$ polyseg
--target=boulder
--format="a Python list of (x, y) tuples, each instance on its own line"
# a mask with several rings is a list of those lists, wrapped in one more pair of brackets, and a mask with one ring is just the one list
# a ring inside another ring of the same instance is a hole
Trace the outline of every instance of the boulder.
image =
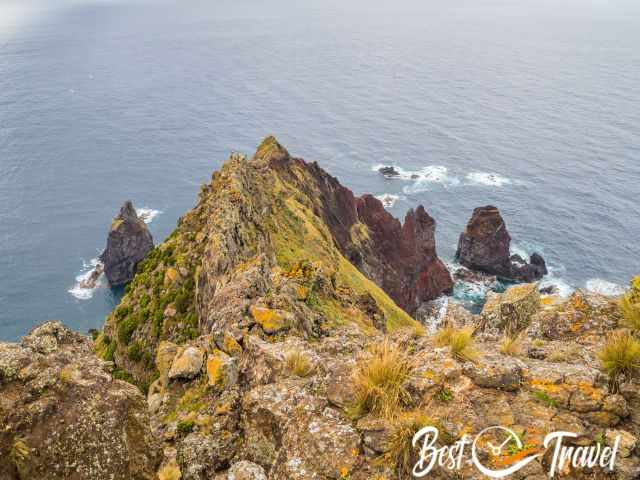
[(126, 284), (132, 280), (135, 273), (136, 266), (154, 247), (152, 236), (143, 220), (139, 218), (131, 201), (125, 201), (119, 213), (112, 222), (107, 241), (107, 246), (100, 259), (104, 266), (104, 272), (111, 286)]
[(503, 293), (498, 293), (492, 292), (487, 296), (487, 300), (481, 314), (481, 325), (486, 328), (495, 329), (511, 334), (515, 334), (525, 329), (529, 324), (533, 315), (540, 309), (540, 296), (536, 284), (524, 284), (512, 286)]
[(506, 225), (498, 209), (494, 205), (476, 208), (464, 231), (460, 236), (455, 258), (462, 265), (470, 269), (480, 271), (506, 279), (518, 281), (531, 282), (541, 279), (547, 272), (545, 261), (539, 254), (535, 253), (531, 256), (528, 262), (517, 255), (511, 255), (510, 250), (511, 238), (507, 230)]
[(0, 478), (8, 480), (60, 480), (72, 478), (80, 480), (144, 480), (154, 478), (161, 459), (160, 447), (151, 433), (151, 424), (145, 399), (137, 388), (130, 384), (111, 377), (108, 364), (94, 356), (92, 341), (68, 330), (58, 322), (48, 322), (34, 330), (22, 340), (22, 345), (0, 344), (0, 426)]
[(189, 346), (185, 348), (175, 356), (168, 374), (168, 378), (171, 380), (178, 379), (191, 379), (198, 375), (202, 369), (204, 360), (204, 351), (198, 347), (193, 346)]
[(516, 391), (520, 388), (522, 380), (522, 373), (525, 366), (520, 360), (511, 357), (507, 357), (497, 354), (486, 354), (480, 362), (467, 362), (464, 366), (464, 374), (470, 378), (478, 386), (488, 388), (493, 388), (508, 391)]

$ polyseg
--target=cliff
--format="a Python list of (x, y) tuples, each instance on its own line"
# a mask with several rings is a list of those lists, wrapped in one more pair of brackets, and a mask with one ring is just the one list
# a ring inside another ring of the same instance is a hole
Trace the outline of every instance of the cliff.
[(120, 305), (108, 319), (101, 342), (101, 353), (144, 384), (150, 381), (154, 373), (153, 359), (159, 341), (168, 340), (181, 343), (198, 335), (231, 331), (239, 338), (244, 330), (255, 331), (263, 336), (293, 331), (310, 338), (318, 338), (338, 325), (353, 321), (370, 330), (390, 330), (415, 323), (410, 315), (422, 304), (452, 290), (453, 283), (448, 271), (435, 252), (435, 221), (420, 207), (409, 212), (403, 224), (389, 214), (378, 200), (368, 195), (359, 198), (316, 164), (294, 158), (272, 137), (265, 140), (251, 159), (235, 153), (201, 190), (197, 206), (179, 220), (177, 228), (164, 243), (154, 250), (142, 264)]
[[(436, 255), (433, 220), (421, 206), (409, 212), (400, 224), (371, 196), (356, 197), (318, 166), (290, 156), (273, 138), (268, 138), (250, 160), (235, 153), (202, 189), (196, 206), (179, 220), (176, 230), (141, 263), (120, 305), (109, 317), (95, 343), (52, 322), (37, 328), (18, 345), (0, 343), (0, 478), (10, 480), (76, 479), (81, 480), (375, 480), (409, 479), (419, 453), (411, 444), (414, 433), (427, 425), (438, 429), (437, 448), (448, 448), (495, 425), (511, 429), (512, 439), (490, 435), (478, 443), (478, 455), (485, 467), (500, 471), (532, 455), (539, 455), (511, 478), (534, 480), (547, 478), (554, 452), (543, 445), (546, 434), (559, 430), (576, 434), (566, 445), (617, 448), (614, 468), (562, 466), (557, 478), (635, 480), (640, 474), (640, 303), (640, 279), (622, 301), (580, 291), (567, 298), (540, 294), (535, 284), (517, 285), (500, 294), (492, 294), (481, 314), (475, 316), (449, 301), (435, 333), (409, 316), (422, 303), (452, 289), (450, 276)], [(458, 468), (436, 465), (428, 478), (486, 478), (471, 461), (469, 443)], [(488, 443), (505, 446), (497, 453)]]

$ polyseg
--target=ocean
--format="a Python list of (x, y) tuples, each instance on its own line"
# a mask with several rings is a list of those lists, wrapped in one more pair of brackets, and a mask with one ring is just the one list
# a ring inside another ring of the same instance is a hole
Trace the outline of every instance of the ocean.
[[(104, 247), (110, 221), (126, 198), (145, 209), (156, 244), (172, 231), (179, 216), (194, 205), (199, 187), (233, 150), (251, 154), (263, 137), (273, 133), (292, 154), (317, 162), (358, 194), (368, 192), (386, 198), (391, 212), (401, 219), (409, 208), (422, 204), (437, 221), (438, 253), (451, 263), (459, 235), (477, 205), (498, 205), (505, 218), (517, 252), (541, 251), (551, 268), (547, 280), (567, 293), (577, 287), (617, 294), (639, 269), (640, 213), (640, 3), (635, 0), (400, 0), (388, 3), (357, 0), (240, 0), (0, 0), (0, 340), (15, 340), (42, 321), (55, 318), (82, 332), (99, 327), (122, 293), (102, 286), (89, 292), (76, 287)], [(404, 176), (388, 181), (375, 170), (378, 165), (394, 165)], [(456, 291), (459, 298), (479, 294), (470, 285)]]

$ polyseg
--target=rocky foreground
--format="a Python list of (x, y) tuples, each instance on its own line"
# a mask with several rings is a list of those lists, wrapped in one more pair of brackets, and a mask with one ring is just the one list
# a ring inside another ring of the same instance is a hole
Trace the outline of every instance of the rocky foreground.
[[(481, 315), (473, 315), (450, 302), (438, 333), (432, 336), (413, 316), (427, 302), (451, 291), (453, 280), (436, 253), (433, 220), (422, 207), (410, 211), (402, 224), (386, 212), (378, 200), (369, 196), (357, 197), (314, 164), (293, 158), (272, 138), (268, 138), (250, 160), (235, 153), (201, 190), (198, 205), (181, 218), (174, 233), (143, 260), (119, 307), (110, 315), (95, 342), (69, 331), (56, 321), (40, 326), (18, 344), (0, 344), (0, 479), (134, 479), (187, 480), (408, 479), (418, 458), (410, 438), (427, 424), (439, 428), (438, 446), (445, 446), (497, 424), (512, 429), (518, 437), (497, 454), (482, 443), (479, 454), (484, 464), (498, 470), (537, 452), (541, 456), (508, 478), (543, 480), (552, 464), (552, 450), (541, 447), (545, 434), (560, 430), (574, 432), (573, 446), (616, 447), (615, 469), (564, 467), (555, 477), (635, 479), (640, 477), (640, 383), (631, 370), (613, 381), (600, 368), (598, 356), (610, 332), (622, 327), (622, 312), (618, 300), (577, 291), (570, 299), (540, 295), (535, 284), (519, 284), (503, 294), (492, 294)], [(463, 462), (457, 470), (437, 465), (427, 478), (485, 478), (472, 463)]]

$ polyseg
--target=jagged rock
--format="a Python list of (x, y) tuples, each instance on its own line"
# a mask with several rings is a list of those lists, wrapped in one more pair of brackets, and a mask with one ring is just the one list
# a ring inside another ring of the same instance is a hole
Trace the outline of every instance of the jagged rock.
[(112, 222), (107, 241), (107, 247), (99, 258), (104, 265), (104, 272), (111, 286), (116, 286), (130, 282), (133, 278), (137, 264), (152, 250), (154, 246), (152, 237), (144, 221), (139, 218), (131, 202), (126, 200), (119, 213)]
[(181, 351), (175, 356), (168, 374), (168, 378), (171, 380), (178, 379), (190, 379), (198, 375), (202, 370), (204, 359), (204, 351), (198, 347), (192, 346), (188, 346)]
[(370, 195), (365, 195), (357, 200), (357, 210), (359, 218), (368, 228), (370, 232), (372, 255), (354, 263), (379, 285), (405, 310), (412, 314), (423, 303), (445, 294), (451, 294), (453, 287), (453, 281), (447, 268), (437, 255), (435, 241), (435, 231), (436, 225), (434, 219), (428, 215), (422, 206), (408, 212), (402, 225), (386, 211), (380, 201)]
[(160, 461), (160, 449), (151, 433), (149, 417), (145, 400), (137, 388), (127, 383), (112, 378), (107, 364), (94, 356), (91, 340), (69, 331), (59, 322), (48, 322), (35, 329), (19, 345), (0, 343), (0, 425), (0, 478), (8, 480), (60, 480), (72, 478), (80, 480), (152, 480)]
[(493, 206), (476, 208), (464, 231), (460, 236), (456, 255), (456, 259), (465, 267), (501, 277), (505, 279), (528, 282), (532, 282), (538, 280), (548, 273), (544, 259), (539, 254), (534, 253), (527, 262), (518, 255), (511, 255), (510, 250), (511, 238), (507, 230), (506, 225), (498, 209)]

